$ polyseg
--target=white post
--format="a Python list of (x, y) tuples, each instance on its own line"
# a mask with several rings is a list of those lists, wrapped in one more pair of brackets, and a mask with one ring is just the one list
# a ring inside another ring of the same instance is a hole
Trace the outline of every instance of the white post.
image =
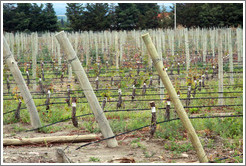
[(206, 64), (206, 60), (207, 48), (207, 32), (204, 28), (203, 35), (203, 43), (202, 41), (203, 45), (203, 63)]
[(36, 84), (36, 70), (37, 58), (36, 60), (38, 53), (38, 37), (37, 33), (33, 33), (31, 37), (32, 41), (32, 78), (34, 79), (33, 82), (33, 89), (35, 92), (37, 87)]
[[(223, 92), (223, 62), (222, 47), (222, 38), (221, 40), (222, 34), (220, 29), (218, 32), (218, 45), (219, 43), (218, 48), (218, 67), (219, 67), (218, 71), (219, 69), (218, 74), (218, 80), (219, 92)], [(223, 97), (223, 93), (219, 93), (218, 105), (222, 105), (224, 104), (223, 100), (224, 99), (220, 97)]]
[(229, 27), (228, 32), (228, 36), (227, 34), (228, 39), (228, 43), (229, 55), (229, 61), (230, 75), (230, 84), (233, 85), (234, 84), (233, 71), (233, 58), (232, 43), (231, 34), (231, 30)]
[(116, 62), (116, 69), (119, 69), (119, 56), (118, 43), (118, 34), (119, 33), (115, 32), (115, 44), (114, 42), (115, 46), (115, 52), (116, 58), (115, 56), (116, 60), (115, 58)]
[(187, 29), (185, 29), (185, 43), (186, 57), (186, 69), (187, 73), (188, 73), (190, 66), (190, 60), (189, 47), (189, 43), (188, 34), (189, 34)]

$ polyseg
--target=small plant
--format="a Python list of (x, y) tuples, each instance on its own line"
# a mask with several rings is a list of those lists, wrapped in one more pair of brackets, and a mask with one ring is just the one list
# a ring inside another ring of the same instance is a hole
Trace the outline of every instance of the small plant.
[(101, 160), (99, 158), (95, 157), (90, 157), (89, 161), (95, 162), (99, 162)]

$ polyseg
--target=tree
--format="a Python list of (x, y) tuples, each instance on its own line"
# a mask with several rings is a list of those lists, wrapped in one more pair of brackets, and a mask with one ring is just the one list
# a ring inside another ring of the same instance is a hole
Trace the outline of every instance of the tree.
[(16, 25), (14, 24), (13, 19), (15, 15), (15, 11), (13, 11), (17, 8), (15, 6), (17, 5), (13, 3), (4, 3), (3, 6), (3, 30), (5, 31), (9, 31), (7, 32), (13, 31)]
[(129, 30), (136, 29), (138, 24), (138, 17), (140, 13), (136, 6), (136, 4), (130, 3), (118, 3), (118, 7), (117, 5), (116, 9), (117, 29), (125, 30)]
[(22, 31), (26, 31), (30, 29), (31, 19), (31, 12), (32, 4), (30, 3), (18, 3), (16, 9), (13, 11), (16, 12), (16, 13), (12, 19), (13, 24), (15, 25), (14, 30)]
[(66, 15), (68, 19), (69, 23), (69, 26), (75, 31), (79, 31), (77, 30), (83, 29), (83, 22), (84, 22), (83, 20), (82, 13), (84, 9), (84, 8), (81, 3), (67, 3), (66, 11)]
[(168, 12), (167, 13), (166, 8), (164, 4), (161, 8), (161, 12), (158, 16), (159, 26), (161, 28), (173, 28), (174, 26), (174, 18), (173, 9), (172, 7), (170, 12)]
[(160, 12), (159, 5), (158, 7), (157, 3), (135, 3), (136, 7), (139, 11), (138, 20), (138, 29), (142, 29), (157, 28), (159, 27), (159, 24), (158, 17), (157, 17)]
[(198, 3), (200, 4), (192, 3), (185, 3), (181, 4), (177, 4), (177, 23), (189, 27), (194, 27), (192, 26), (199, 27), (222, 27), (243, 25), (243, 4), (237, 3)]
[(47, 20), (42, 16), (44, 15), (43, 12), (43, 5), (42, 3), (39, 7), (36, 3), (34, 3), (31, 8), (30, 11), (31, 9), (30, 19), (31, 19), (29, 27), (30, 32), (31, 31), (42, 31), (42, 29), (46, 29), (46, 25), (45, 27), (44, 22)]
[(110, 30), (116, 30), (117, 28), (116, 12), (116, 7), (115, 3), (110, 3), (109, 6), (108, 18), (110, 26)]
[(46, 4), (44, 11), (43, 10), (44, 14), (45, 20), (44, 24), (47, 30), (51, 31), (52, 32), (57, 31), (58, 29), (57, 17), (53, 7), (53, 4), (51, 3), (46, 3), (45, 6)]
[(43, 10), (43, 5), (42, 3), (39, 7), (36, 3), (19, 3), (15, 4), (4, 4), (4, 12), (3, 10), (4, 15), (3, 16), (4, 30), (9, 32), (12, 31), (24, 31), (28, 32), (41, 31), (54, 31), (58, 30), (57, 19), (53, 6), (53, 4), (46, 4), (44, 9)]
[(107, 3), (88, 3), (87, 2), (86, 7), (83, 13), (83, 19), (85, 23), (84, 24), (85, 30), (99, 31), (107, 29), (111, 28), (110, 27), (110, 23), (108, 18), (108, 12), (109, 8)]

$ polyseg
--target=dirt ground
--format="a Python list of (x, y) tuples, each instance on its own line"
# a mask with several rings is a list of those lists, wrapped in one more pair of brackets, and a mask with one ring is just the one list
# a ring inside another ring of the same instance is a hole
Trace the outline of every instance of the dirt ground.
[[(165, 149), (164, 146), (167, 142), (163, 141), (163, 139), (154, 139), (149, 140), (149, 132), (144, 130), (117, 137), (117, 139), (119, 146), (115, 148), (108, 148), (105, 141), (87, 146), (82, 148), (78, 150), (74, 150), (78, 147), (86, 143), (87, 142), (79, 143), (60, 143), (33, 145), (11, 146), (4, 146), (3, 151), (3, 163), (57, 163), (56, 153), (56, 149), (59, 148), (65, 149), (68, 145), (68, 148), (64, 151), (67, 157), (74, 163), (136, 163), (197, 163), (199, 162), (196, 154), (194, 150), (190, 150), (186, 152), (180, 154), (176, 154), (171, 151)], [(58, 136), (84, 134), (90, 134), (83, 131), (78, 130), (66, 129), (62, 131), (49, 134), (33, 132), (21, 132), (17, 134), (13, 134), (13, 127), (10, 123), (9, 125), (3, 125), (4, 133), (4, 138), (30, 138), (37, 137)], [(206, 149), (205, 150), (209, 158), (213, 157), (217, 157), (218, 154), (224, 154), (226, 157), (226, 153), (234, 153), (224, 150), (218, 147), (222, 147), (221, 142), (218, 137), (217, 141), (216, 150)], [(25, 127), (30, 128), (30, 124)], [(68, 124), (72, 122), (66, 122)]]

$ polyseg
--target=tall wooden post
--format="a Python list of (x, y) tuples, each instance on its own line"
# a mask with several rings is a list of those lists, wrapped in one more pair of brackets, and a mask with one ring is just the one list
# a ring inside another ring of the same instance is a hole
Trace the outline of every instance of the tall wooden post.
[[(114, 135), (111, 129), (108, 121), (104, 114), (102, 109), (98, 101), (90, 83), (86, 74), (74, 50), (64, 31), (62, 31), (55, 35), (55, 36), (63, 49), (66, 53), (68, 57), (68, 62), (72, 65), (73, 69), (74, 72), (79, 80), (81, 87), (84, 91), (84, 93), (93, 112), (96, 120), (98, 123), (101, 131), (104, 137), (105, 138), (114, 136)], [(115, 138), (114, 138), (107, 140), (107, 143), (108, 147), (114, 147), (118, 146), (118, 144)]]
[(173, 102), (175, 109), (177, 112), (187, 132), (196, 151), (200, 162), (208, 162), (208, 160), (204, 150), (200, 141), (188, 117), (187, 113), (186, 113), (180, 100), (178, 97), (176, 92), (165, 70), (162, 62), (161, 62), (155, 47), (152, 42), (150, 37), (148, 33), (143, 35), (142, 36), (142, 37), (150, 55), (153, 61), (153, 63), (156, 68), (165, 87), (166, 88), (172, 102)]
[(10, 50), (9, 46), (5, 39), (5, 37), (3, 37), (3, 57), (11, 72), (18, 87), (24, 100), (30, 115), (31, 124), (34, 128), (41, 127), (41, 124), (37, 110), (31, 95), (29, 90), (19, 69), (11, 51)]
[[(218, 45), (219, 43), (218, 48), (218, 80), (219, 92), (223, 92), (223, 62), (222, 47), (222, 41), (221, 36), (222, 38), (222, 33), (220, 29), (218, 32)], [(223, 103), (223, 93), (219, 93), (218, 105), (223, 105), (224, 101)]]

